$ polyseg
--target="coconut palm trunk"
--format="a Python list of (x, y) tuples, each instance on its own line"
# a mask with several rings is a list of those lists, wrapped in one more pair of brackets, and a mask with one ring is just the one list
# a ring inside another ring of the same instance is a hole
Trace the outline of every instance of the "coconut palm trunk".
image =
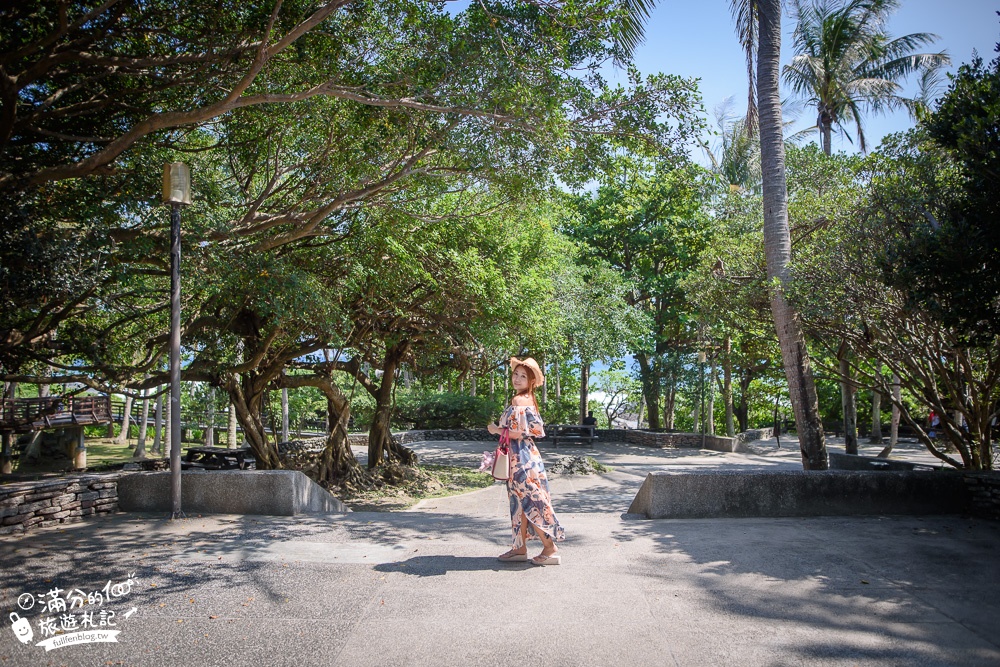
[(828, 459), (818, 406), (818, 400), (803, 331), (798, 314), (785, 295), (785, 288), (791, 279), (788, 267), (791, 253), (791, 245), (788, 218), (784, 147), (779, 80), (781, 33), (781, 0), (757, 0), (758, 17), (757, 96), (763, 182), (764, 232), (765, 253), (768, 277), (773, 284), (770, 302), (795, 418), (803, 465), (805, 470), (824, 470), (828, 468)]

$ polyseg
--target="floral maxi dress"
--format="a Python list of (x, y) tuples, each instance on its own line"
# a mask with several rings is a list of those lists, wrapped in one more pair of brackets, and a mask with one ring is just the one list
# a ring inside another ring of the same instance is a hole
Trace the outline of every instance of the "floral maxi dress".
[(564, 530), (557, 520), (552, 506), (545, 468), (532, 437), (544, 437), (543, 422), (534, 406), (509, 406), (499, 420), (500, 427), (510, 429), (510, 448), (511, 476), (507, 483), (512, 527), (514, 548), (519, 549), (525, 545), (521, 540), (521, 521), (527, 516), (529, 523), (527, 531), (529, 536), (537, 536), (536, 531), (541, 530), (552, 540), (561, 542), (564, 538)]

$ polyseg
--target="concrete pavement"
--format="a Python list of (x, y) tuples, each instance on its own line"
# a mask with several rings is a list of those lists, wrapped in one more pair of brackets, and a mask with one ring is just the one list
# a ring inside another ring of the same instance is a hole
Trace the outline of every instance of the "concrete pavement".
[[(214, 515), (171, 522), (154, 515), (120, 514), (0, 540), (0, 609), (5, 620), (25, 592), (38, 599), (24, 615), (34, 627), (33, 645), (43, 639), (38, 622), (59, 614), (40, 610), (46, 593), (55, 588), (87, 594), (134, 578), (128, 592), (82, 609), (113, 611), (118, 643), (92, 643), (46, 650), (18, 642), (7, 620), (0, 629), (0, 666), (15, 665), (510, 665), (993, 665), (1000, 664), (1000, 524), (956, 517), (663, 520), (631, 520), (622, 517), (648, 470), (687, 466), (798, 467), (797, 449), (785, 440), (786, 453), (761, 444), (759, 456), (602, 445), (595, 449), (543, 449), (543, 458), (587, 452), (616, 469), (603, 476), (553, 476), (555, 507), (567, 532), (563, 566), (545, 568), (495, 561), (511, 540), (506, 497), (500, 485), (463, 495), (423, 501), (407, 512), (297, 517)], [(423, 461), (476, 465), (485, 443), (415, 443)]]

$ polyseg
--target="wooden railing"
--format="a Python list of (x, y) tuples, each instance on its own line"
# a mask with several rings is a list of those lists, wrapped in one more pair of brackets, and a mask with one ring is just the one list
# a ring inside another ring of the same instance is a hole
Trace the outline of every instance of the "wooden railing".
[(1, 399), (0, 404), (0, 428), (7, 430), (27, 431), (73, 425), (84, 425), (106, 423), (112, 420), (110, 401), (108, 396), (96, 396), (70, 397), (56, 396), (50, 397), (15, 399)]

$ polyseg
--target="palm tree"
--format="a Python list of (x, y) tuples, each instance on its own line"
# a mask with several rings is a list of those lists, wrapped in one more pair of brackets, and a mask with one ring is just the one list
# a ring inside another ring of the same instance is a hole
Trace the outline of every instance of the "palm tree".
[(714, 112), (721, 139), (718, 146), (714, 149), (704, 142), (700, 144), (711, 165), (711, 172), (721, 185), (735, 191), (744, 190), (759, 194), (761, 182), (759, 149), (755, 131), (750, 130), (745, 119), (737, 119), (730, 111), (732, 98), (727, 98)]
[(771, 293), (771, 306), (796, 423), (804, 470), (827, 470), (828, 461), (815, 384), (811, 371), (809, 357), (799, 317), (793, 306), (784, 296), (784, 290), (791, 278), (789, 270), (791, 243), (788, 222), (787, 193), (784, 160), (784, 144), (779, 83), (781, 28), (781, 0), (730, 0), (738, 34), (747, 53), (748, 71), (751, 88), (751, 104), (748, 109), (749, 126), (754, 127), (753, 120), (759, 120), (763, 192), (765, 253), (768, 278), (776, 284)]
[(792, 0), (791, 13), (798, 23), (794, 35), (794, 58), (784, 69), (783, 78), (792, 91), (817, 109), (817, 128), (821, 134), (821, 144), (826, 154), (831, 155), (831, 136), (834, 125), (850, 139), (843, 125), (854, 124), (859, 147), (863, 152), (867, 149), (862, 119), (862, 111), (881, 112), (905, 107), (913, 114), (930, 97), (924, 89), (915, 99), (902, 96), (900, 83), (913, 73), (921, 77), (923, 85), (951, 61), (947, 53), (914, 53), (917, 48), (934, 42), (938, 36), (928, 33), (915, 33), (894, 39), (884, 30), (887, 19), (899, 7), (899, 0), (814, 0), (807, 5), (801, 0)]

